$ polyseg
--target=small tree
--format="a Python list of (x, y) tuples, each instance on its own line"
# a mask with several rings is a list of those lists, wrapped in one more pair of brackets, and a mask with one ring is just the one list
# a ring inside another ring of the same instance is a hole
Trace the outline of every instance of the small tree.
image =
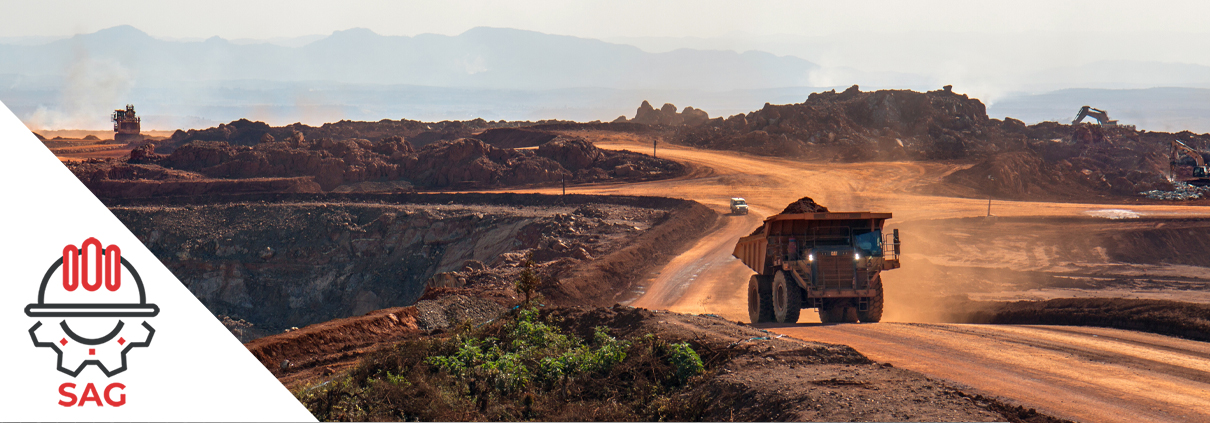
[(526, 255), (522, 263), (524, 268), (519, 277), (515, 283), (515, 289), (518, 294), (524, 297), (523, 307), (528, 307), (535, 296), (535, 293), (539, 287), (541, 282), (539, 278), (535, 273), (533, 269), (532, 253)]

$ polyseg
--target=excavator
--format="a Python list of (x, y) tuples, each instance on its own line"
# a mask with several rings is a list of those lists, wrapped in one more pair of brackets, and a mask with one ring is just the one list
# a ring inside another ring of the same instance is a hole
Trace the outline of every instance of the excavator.
[(1076, 117), (1071, 124), (1074, 125), (1079, 124), (1086, 117), (1091, 117), (1097, 120), (1100, 125), (1105, 126), (1117, 126), (1117, 120), (1110, 120), (1106, 111), (1098, 109), (1085, 105), (1081, 108)]
[(1172, 151), (1170, 164), (1172, 173), (1175, 179), (1177, 173), (1176, 171), (1182, 154), (1193, 159), (1196, 164), (1192, 172), (1192, 179), (1182, 181), (1193, 185), (1202, 186), (1210, 185), (1210, 170), (1206, 164), (1201, 154), (1197, 151), (1182, 142), (1178, 140), (1171, 140)]

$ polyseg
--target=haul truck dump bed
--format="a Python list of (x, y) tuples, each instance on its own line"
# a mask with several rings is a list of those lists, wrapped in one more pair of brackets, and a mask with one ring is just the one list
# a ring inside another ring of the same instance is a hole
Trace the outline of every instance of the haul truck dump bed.
[(900, 248), (898, 230), (884, 235), (883, 227), (886, 220), (893, 216), (889, 213), (853, 212), (817, 212), (773, 215), (765, 220), (763, 226), (753, 234), (739, 240), (732, 254), (757, 273), (749, 279), (748, 304), (750, 318), (753, 323), (768, 322), (797, 323), (801, 308), (817, 308), (822, 322), (876, 322), (881, 319), (883, 308), (883, 289), (879, 272), (899, 268)]

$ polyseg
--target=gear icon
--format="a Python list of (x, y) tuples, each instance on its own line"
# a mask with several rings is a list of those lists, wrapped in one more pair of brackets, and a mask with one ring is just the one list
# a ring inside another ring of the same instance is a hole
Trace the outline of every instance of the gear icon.
[[(38, 320), (28, 331), (35, 346), (53, 349), (58, 355), (57, 370), (76, 378), (88, 365), (96, 365), (108, 378), (127, 370), (127, 354), (132, 348), (149, 346), (155, 330), (149, 323), (129, 324), (124, 320), (157, 316), (159, 312), (158, 305), (147, 302), (142, 280), (132, 265), (124, 258), (116, 244), (103, 248), (97, 238), (87, 238), (79, 248), (68, 244), (63, 250), (63, 256), (51, 265), (41, 283), (37, 303), (29, 304), (25, 309), (27, 316), (54, 318), (50, 325)], [(136, 283), (123, 289), (122, 278), (124, 269)], [(95, 252), (95, 272), (89, 272), (89, 252)], [(82, 327), (102, 336), (89, 337), (79, 334)], [(56, 273), (61, 274), (62, 284), (50, 284)]]

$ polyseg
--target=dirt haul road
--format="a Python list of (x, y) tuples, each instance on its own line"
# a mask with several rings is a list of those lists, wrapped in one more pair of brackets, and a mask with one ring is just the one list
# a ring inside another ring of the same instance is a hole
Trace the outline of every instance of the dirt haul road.
[[(1065, 418), (1083, 421), (1210, 421), (1210, 348), (1204, 343), (1113, 329), (1087, 328), (900, 323), (828, 325), (808, 324), (767, 328), (797, 338), (852, 346), (872, 359), (949, 380)], [(697, 167), (688, 177), (643, 183), (568, 187), (567, 193), (668, 196), (696, 200), (726, 214), (729, 196), (745, 197), (752, 208), (749, 216), (725, 216), (721, 224), (682, 254), (656, 272), (633, 292), (633, 306), (690, 313), (714, 313), (733, 320), (746, 321), (746, 283), (752, 272), (730, 254), (736, 241), (792, 201), (807, 195), (836, 211), (864, 210), (893, 211), (895, 224), (921, 220), (982, 216), (987, 213), (988, 201), (916, 194), (916, 188), (933, 183), (961, 165), (907, 162), (840, 164), (805, 163), (719, 151), (701, 150), (676, 146), (660, 146), (657, 155)], [(914, 250), (912, 244), (904, 244), (904, 268), (883, 274), (889, 300), (884, 322), (929, 322), (928, 305), (913, 304), (911, 291), (920, 287), (912, 270), (914, 261), (928, 261), (934, 252)], [(1086, 217), (1116, 207), (1094, 204), (995, 201), (991, 212), (998, 216)], [(651, 152), (651, 141), (634, 135), (603, 132), (576, 132), (604, 148)], [(1132, 205), (1129, 210), (1140, 215), (1210, 217), (1205, 207)], [(559, 188), (544, 188), (532, 191), (556, 194)], [(811, 313), (804, 313), (804, 322), (819, 322)]]

